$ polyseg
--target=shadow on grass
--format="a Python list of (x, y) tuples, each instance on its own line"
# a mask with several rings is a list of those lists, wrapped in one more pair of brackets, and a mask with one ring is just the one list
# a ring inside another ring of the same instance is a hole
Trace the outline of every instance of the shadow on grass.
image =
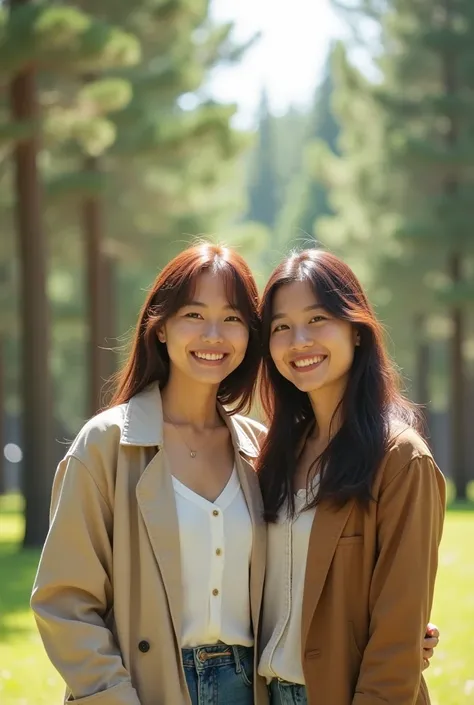
[(19, 550), (18, 544), (11, 542), (0, 543), (0, 574), (2, 578), (0, 582), (0, 640), (5, 641), (26, 631), (20, 622), (16, 625), (15, 614), (29, 610), (29, 600), (40, 554), (40, 550)]

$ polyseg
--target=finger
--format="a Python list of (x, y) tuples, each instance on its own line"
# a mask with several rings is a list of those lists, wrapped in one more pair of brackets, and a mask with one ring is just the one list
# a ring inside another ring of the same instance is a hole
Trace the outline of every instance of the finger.
[(432, 649), (424, 649), (423, 652), (423, 657), (426, 661), (427, 658), (428, 660), (431, 659), (434, 653), (434, 650)]
[(440, 641), (436, 638), (425, 638), (423, 642), (423, 648), (426, 649), (432, 649), (436, 647)]
[(439, 630), (437, 626), (431, 623), (428, 623), (426, 631), (426, 634), (431, 637), (434, 637), (439, 638), (440, 635)]
[(422, 670), (425, 670), (430, 667), (430, 663), (427, 659), (423, 659)]

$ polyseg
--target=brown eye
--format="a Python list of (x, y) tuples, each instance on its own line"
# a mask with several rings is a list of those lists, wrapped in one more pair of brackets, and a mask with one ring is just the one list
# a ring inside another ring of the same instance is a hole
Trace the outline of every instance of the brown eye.
[(327, 317), (320, 315), (316, 315), (318, 316), (314, 316), (310, 321), (310, 323), (317, 322), (315, 323), (328, 320)]
[(236, 315), (231, 315), (233, 316), (229, 316), (224, 320), (227, 322), (242, 322), (242, 320)]

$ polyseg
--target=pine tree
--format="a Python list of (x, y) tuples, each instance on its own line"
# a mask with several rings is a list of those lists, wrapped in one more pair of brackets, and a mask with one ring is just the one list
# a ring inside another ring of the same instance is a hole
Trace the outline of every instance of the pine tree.
[(327, 187), (318, 177), (317, 169), (312, 168), (314, 161), (316, 167), (321, 148), (326, 149), (337, 155), (338, 151), (339, 124), (334, 114), (332, 105), (334, 89), (334, 83), (332, 67), (333, 53), (333, 47), (331, 47), (325, 65), (322, 81), (317, 90), (314, 103), (306, 162), (307, 185), (299, 218), (298, 227), (302, 230), (312, 234), (317, 232), (317, 220), (333, 213), (328, 198)]
[[(219, 182), (229, 178), (226, 171), (245, 143), (229, 125), (234, 106), (223, 106), (198, 96), (212, 66), (224, 60), (236, 60), (241, 50), (230, 42), (231, 25), (213, 26), (209, 20), (209, 1), (175, 0), (165, 2), (156, 0), (136, 4), (132, 14), (126, 2), (109, 3), (100, 10), (105, 20), (117, 22), (140, 38), (143, 60), (127, 74), (133, 90), (130, 102), (111, 116), (116, 136), (111, 148), (104, 153), (103, 163), (109, 174), (99, 213), (99, 198), (89, 194), (85, 214), (96, 227), (89, 230), (89, 243), (97, 243), (94, 256), (89, 247), (89, 271), (96, 271), (95, 289), (98, 293), (103, 282), (100, 306), (96, 300), (93, 374), (96, 401), (104, 377), (108, 377), (106, 361), (113, 358), (105, 351), (99, 351), (109, 324), (109, 335), (114, 335), (111, 323), (118, 261), (108, 250), (115, 250), (114, 242), (121, 241), (129, 250), (131, 232), (142, 261), (149, 255), (152, 261), (156, 258), (159, 237), (170, 242), (184, 233), (195, 234), (205, 231), (217, 224), (228, 206), (223, 197), (224, 190)], [(193, 92), (196, 105), (192, 111), (180, 108), (181, 95)], [(160, 262), (164, 263), (166, 244), (160, 241)], [(89, 164), (97, 169), (97, 157), (89, 156)], [(103, 234), (99, 235), (98, 218), (103, 220)], [(145, 227), (137, 229), (137, 219)], [(124, 227), (133, 218), (128, 231)], [(149, 216), (138, 218), (137, 213)], [(126, 192), (126, 206), (122, 196)]]
[(474, 9), (471, 3), (460, 0), (443, 0), (421, 5), (398, 0), (388, 18), (385, 32), (387, 44), (393, 48), (386, 60), (386, 84), (380, 92), (387, 117), (387, 133), (395, 163), (404, 168), (408, 189), (406, 219), (399, 231), (399, 237), (417, 258), (430, 257), (432, 250), (444, 261), (443, 270), (450, 280), (443, 300), (451, 318), (452, 334), (450, 345), (451, 467), (458, 499), (465, 499), (468, 478), (465, 391), (468, 385), (467, 366), (463, 350), (466, 338), (466, 306), (474, 301), (473, 288), (469, 286), (466, 277), (473, 263), (474, 241), (471, 224), (474, 211), (470, 196), (474, 183), (474, 136), (472, 130), (474, 83), (472, 71), (474, 64)]
[[(208, 99), (202, 85), (215, 62), (236, 60), (243, 48), (234, 46), (230, 39), (231, 25), (213, 27), (208, 19), (208, 0), (150, 0), (134, 3), (133, 12), (124, 0), (96, 2), (81, 0), (80, 7), (106, 26), (115, 24), (139, 39), (142, 59), (130, 69), (98, 70), (95, 75), (80, 76), (85, 81), (71, 105), (59, 106), (46, 126), (49, 135), (62, 131), (62, 149), (53, 151), (49, 187), (55, 232), (68, 228), (77, 243), (66, 252), (57, 242), (55, 248), (65, 263), (71, 258), (87, 259), (85, 278), (88, 303), (88, 338), (86, 348), (90, 371), (85, 415), (90, 415), (107, 400), (104, 384), (117, 357), (109, 348), (117, 347), (118, 333), (132, 326), (140, 304), (141, 291), (154, 277), (157, 269), (194, 235), (219, 229), (240, 198), (233, 187), (236, 160), (247, 139), (229, 126), (236, 107), (220, 105)], [(68, 416), (75, 429), (77, 401), (84, 396), (80, 389), (73, 390), (61, 371), (60, 409), (70, 409)], [(76, 360), (73, 347), (64, 336), (62, 342), (65, 358)], [(83, 311), (80, 305), (75, 305), (76, 331), (80, 330)], [(84, 247), (82, 254), (76, 247), (80, 236), (77, 220), (82, 224)], [(78, 89), (61, 80), (60, 91), (65, 95)], [(183, 93), (194, 106), (186, 109), (180, 104)], [(73, 305), (64, 306), (59, 302), (60, 309), (72, 311)], [(81, 297), (76, 281), (70, 283)], [(63, 369), (64, 358), (55, 363)]]
[(23, 357), (22, 374), (24, 476), (23, 485), (26, 502), (25, 546), (40, 546), (47, 533), (49, 497), (53, 468), (52, 441), (53, 437), (52, 394), (49, 361), (50, 330), (46, 288), (47, 267), (46, 260), (46, 244), (43, 225), (43, 197), (37, 159), (40, 148), (40, 112), (37, 83), (38, 72), (44, 67), (52, 68), (56, 60), (63, 71), (73, 71), (76, 66), (86, 67), (96, 63), (110, 65), (111, 56), (116, 61), (117, 49), (122, 61), (124, 52), (135, 51), (133, 40), (122, 33), (113, 35), (73, 8), (50, 7), (43, 3), (34, 3), (27, 0), (10, 0), (8, 15), (3, 16), (0, 56), (2, 78), (10, 81), (11, 121), (3, 128), (3, 136), (12, 142), (15, 167), (16, 217), (22, 278), (21, 312)]
[(294, 176), (286, 194), (284, 205), (281, 212), (278, 224), (279, 241), (286, 245), (294, 237), (306, 239), (315, 237), (318, 229), (318, 220), (332, 214), (332, 209), (328, 199), (327, 186), (321, 177), (319, 166), (328, 150), (337, 155), (338, 147), (339, 125), (334, 114), (332, 106), (334, 87), (332, 67), (333, 46), (331, 46), (325, 65), (322, 79), (316, 90), (312, 108), (307, 125), (303, 151), (298, 171)]
[[(473, 272), (472, 203), (470, 198), (474, 149), (472, 138), (472, 68), (474, 64), (474, 11), (472, 3), (454, 0), (414, 3), (404, 0), (383, 3), (383, 12), (378, 15), (382, 30), (382, 54), (379, 62), (382, 78), (379, 84), (365, 91), (365, 100), (373, 112), (368, 131), (369, 114), (357, 111), (357, 96), (364, 96), (353, 81), (347, 81), (340, 95), (347, 110), (348, 86), (352, 86), (351, 125), (347, 114), (344, 124), (346, 183), (346, 204), (342, 200), (343, 191), (339, 189), (334, 200), (341, 208), (336, 224), (355, 222), (354, 212), (361, 214), (358, 224), (379, 223), (378, 233), (371, 231), (383, 248), (371, 247), (370, 257), (381, 276), (391, 264), (391, 277), (385, 282), (403, 281), (399, 306), (405, 301), (418, 330), (429, 327), (429, 318), (436, 308), (450, 314), (452, 327), (450, 371), (452, 472), (458, 498), (466, 497), (467, 471), (465, 393), (467, 378), (463, 348), (466, 337), (466, 305), (474, 299), (467, 277)], [(426, 394), (426, 341), (419, 335), (418, 362), (421, 393)], [(361, 3), (360, 16), (366, 16), (369, 3)], [(364, 163), (369, 167), (365, 175), (361, 167)], [(382, 203), (385, 208), (385, 215), (379, 210)]]
[(278, 191), (274, 136), (272, 126), (272, 117), (269, 107), (268, 96), (264, 89), (261, 96), (259, 115), (259, 121), (257, 137), (258, 141), (254, 156), (254, 164), (250, 174), (249, 197), (249, 206), (246, 219), (260, 223), (272, 228), (274, 224), (278, 210), (278, 202), (279, 198)]

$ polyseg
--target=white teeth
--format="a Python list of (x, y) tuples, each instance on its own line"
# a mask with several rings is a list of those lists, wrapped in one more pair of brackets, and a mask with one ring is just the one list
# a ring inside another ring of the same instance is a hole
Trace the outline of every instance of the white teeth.
[(321, 362), (325, 359), (324, 356), (315, 356), (315, 357), (296, 360), (295, 360), (293, 364), (297, 367), (300, 368), (307, 367)]
[(200, 359), (206, 360), (209, 361), (218, 361), (223, 359), (224, 358), (224, 354), (211, 353), (205, 353), (195, 352), (194, 355)]

